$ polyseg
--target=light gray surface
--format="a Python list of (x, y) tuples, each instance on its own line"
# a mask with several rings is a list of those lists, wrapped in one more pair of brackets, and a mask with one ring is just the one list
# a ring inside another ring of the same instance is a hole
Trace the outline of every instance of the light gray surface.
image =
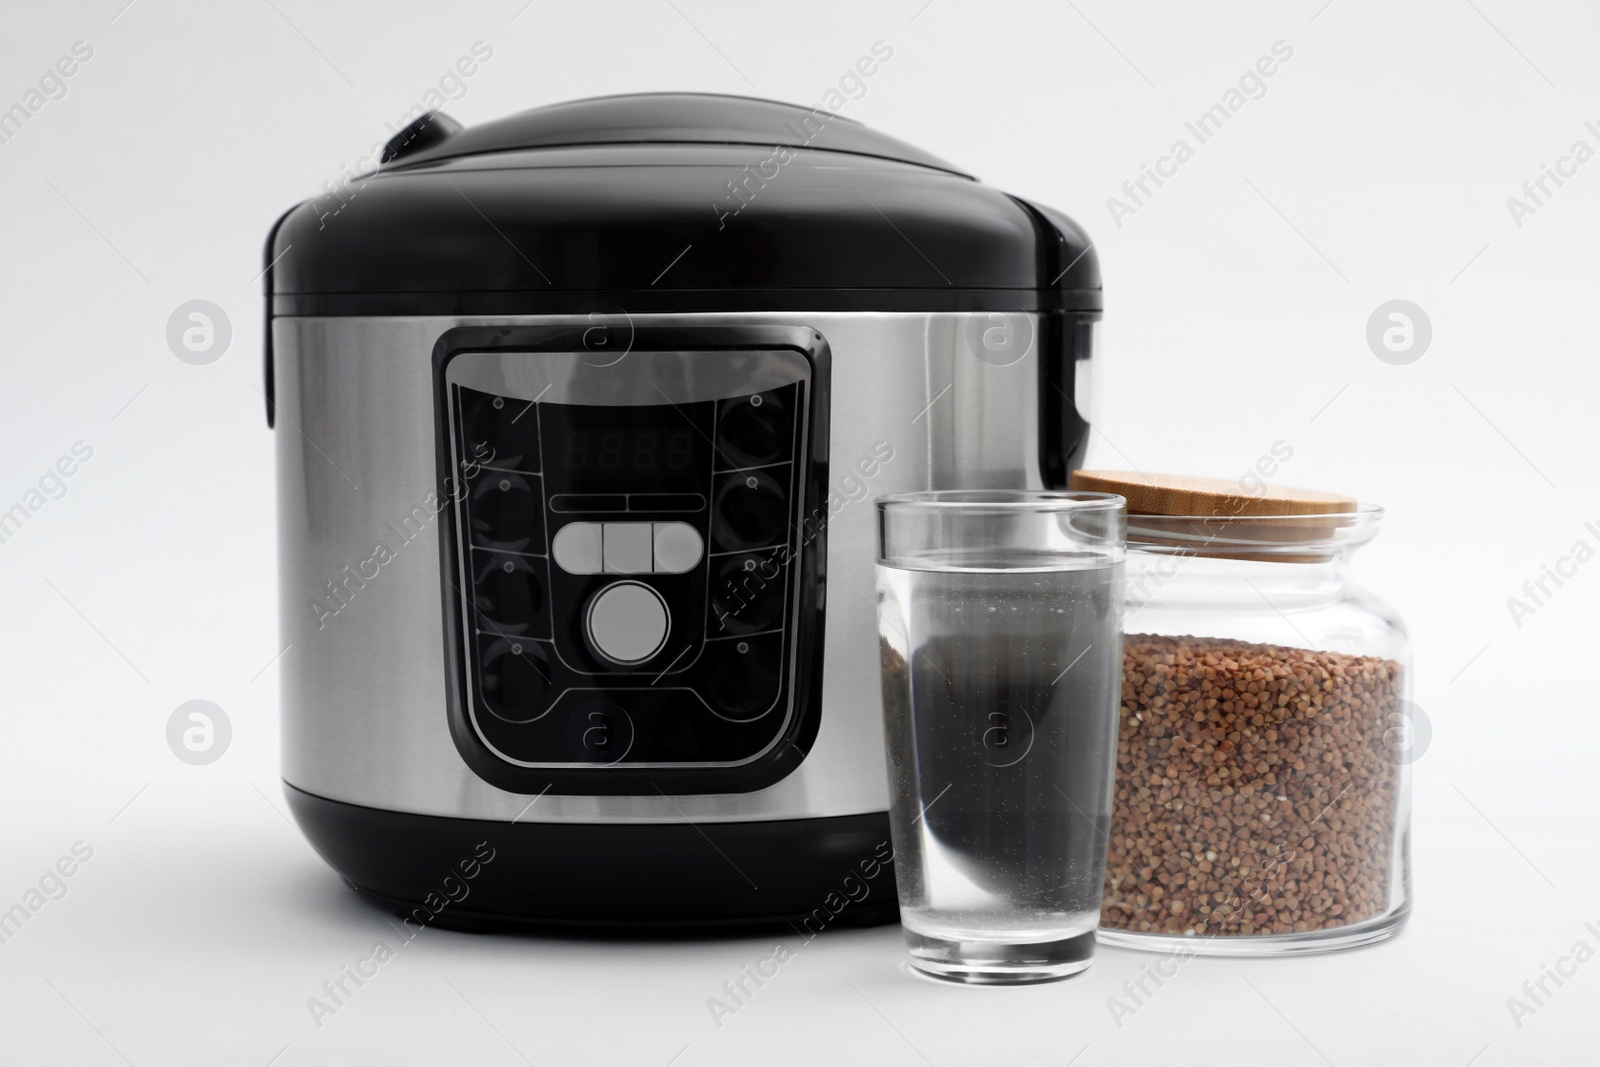
[[(1593, 54), (1600, 14), (1588, 5), (1334, 0), (974, 5), (953, 0), (804, 3), (467, 0), (448, 4), (204, 3), (117, 1), (4, 6), (0, 102), (12, 103), (79, 38), (96, 54), (0, 153), (1, 505), (17, 502), (80, 439), (94, 454), (1, 548), (0, 902), (9, 908), (79, 839), (95, 854), (0, 952), (0, 1062), (100, 1067), (148, 1067), (363, 1067), (448, 1064), (691, 1067), (837, 1063), (888, 1067), (1197, 1065), (1492, 1067), (1593, 1064), (1600, 961), (1591, 960), (1518, 1026), (1506, 1005), (1600, 920), (1600, 706), (1586, 670), (1600, 641), (1600, 558), (1589, 560), (1519, 623), (1506, 606), (1600, 524), (1600, 475), (1593, 434), (1600, 328), (1600, 162), (1592, 160), (1518, 227), (1506, 201), (1568, 151), (1600, 106)], [(470, 124), (546, 101), (637, 89), (693, 88), (815, 102), (879, 38), (895, 53), (843, 112), (1079, 218), (1095, 239), (1108, 283), (1092, 464), (1236, 477), (1283, 439), (1295, 451), (1272, 481), (1348, 492), (1390, 507), (1382, 533), (1356, 557), (1356, 576), (1404, 614), (1416, 640), (1415, 699), (1433, 719), (1433, 744), (1415, 765), (1416, 916), (1397, 942), (1344, 955), (1287, 961), (1192, 961), (1119, 1028), (1107, 1007), (1149, 959), (1107, 951), (1082, 982), (1013, 992), (940, 988), (901, 976), (896, 931), (835, 932), (809, 944), (737, 1014), (713, 1023), (706, 1001), (774, 948), (769, 938), (650, 942), (421, 935), (318, 1029), (305, 1001), (392, 931), (353, 899), (282, 814), (279, 765), (277, 618), (273, 449), (260, 398), (260, 245), (273, 218), (358, 158), (479, 37), (495, 52), (447, 110)], [(1293, 44), (1294, 59), (1118, 229), (1105, 206), (1279, 38)], [(1409, 367), (1385, 364), (1366, 345), (1368, 316), (1393, 298), (1412, 299), (1433, 318), (1433, 347)], [(205, 367), (180, 362), (165, 343), (168, 315), (203, 296), (233, 317), (232, 349)], [(199, 698), (226, 709), (234, 743), (215, 763), (191, 767), (169, 751), (164, 728), (176, 708)]]

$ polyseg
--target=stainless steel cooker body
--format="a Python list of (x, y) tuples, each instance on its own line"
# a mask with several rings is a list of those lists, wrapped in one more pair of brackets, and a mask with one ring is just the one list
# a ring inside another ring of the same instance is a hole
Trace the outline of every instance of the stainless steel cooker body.
[[(634, 316), (627, 328), (738, 326), (799, 328), (821, 336), (828, 354), (825, 418), (817, 420), (827, 461), (821, 561), (823, 640), (810, 654), (820, 660), (820, 683), (808, 693), (820, 716), (804, 758), (779, 780), (749, 791), (676, 793), (672, 789), (612, 795), (499, 788), (464, 760), (450, 729), (453, 659), (445, 545), (453, 515), (441, 486), (436, 350), (440, 337), (464, 327), (586, 327), (584, 316), (278, 317), (273, 321), (282, 639), (283, 777), (293, 789), (328, 801), (412, 815), (523, 824), (705, 824), (813, 819), (883, 812), (886, 802), (879, 695), (873, 497), (886, 492), (955, 487), (1040, 487), (1040, 394), (1049, 382), (1032, 341), (994, 349), (978, 340), (991, 328), (1029, 339), (1039, 336), (1038, 316), (1027, 313), (791, 313)], [(624, 358), (614, 371), (649, 375), (649, 361)], [(1077, 349), (1080, 398), (1088, 347)], [(582, 772), (598, 780), (611, 771), (597, 765)]]

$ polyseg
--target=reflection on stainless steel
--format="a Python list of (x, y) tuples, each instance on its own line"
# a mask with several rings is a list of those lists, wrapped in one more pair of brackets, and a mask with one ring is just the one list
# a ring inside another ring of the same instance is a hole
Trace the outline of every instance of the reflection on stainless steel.
[(445, 373), (448, 382), (490, 393), (544, 403), (619, 406), (680, 404), (768, 390), (809, 378), (810, 370), (803, 355), (785, 351), (734, 353), (633, 351), (615, 362), (597, 363), (588, 352), (523, 354), (496, 352), (464, 352), (452, 358)]

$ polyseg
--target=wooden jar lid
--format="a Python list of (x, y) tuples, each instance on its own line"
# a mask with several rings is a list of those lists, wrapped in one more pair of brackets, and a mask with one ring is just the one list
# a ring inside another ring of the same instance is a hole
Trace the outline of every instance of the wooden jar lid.
[(1129, 541), (1172, 548), (1211, 556), (1248, 560), (1309, 563), (1331, 558), (1326, 551), (1295, 551), (1288, 546), (1317, 544), (1333, 540), (1338, 529), (1355, 520), (1335, 517), (1356, 512), (1359, 504), (1354, 498), (1316, 490), (1274, 486), (1246, 487), (1236, 480), (1178, 475), (1107, 471), (1076, 471), (1070, 475), (1070, 489), (1114, 493), (1126, 497), (1129, 520)]
[(1075, 490), (1116, 493), (1126, 498), (1129, 515), (1200, 516), (1281, 516), (1355, 512), (1358, 501), (1346, 496), (1314, 490), (1265, 485), (1255, 492), (1246, 488), (1237, 480), (1131, 472), (1078, 470), (1071, 474), (1070, 487)]

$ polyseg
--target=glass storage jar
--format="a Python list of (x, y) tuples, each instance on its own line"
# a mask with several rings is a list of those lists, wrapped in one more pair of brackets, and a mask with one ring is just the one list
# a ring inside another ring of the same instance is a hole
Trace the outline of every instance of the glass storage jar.
[(1377, 533), (1383, 510), (1348, 502), (1348, 508), (1300, 515), (1129, 515), (1124, 670), (1116, 784), (1099, 940), (1122, 947), (1216, 955), (1267, 955), (1324, 951), (1381, 941), (1399, 931), (1409, 913), (1409, 767), (1426, 726), (1408, 700), (1409, 640), (1395, 611), (1347, 579), (1349, 556)]

